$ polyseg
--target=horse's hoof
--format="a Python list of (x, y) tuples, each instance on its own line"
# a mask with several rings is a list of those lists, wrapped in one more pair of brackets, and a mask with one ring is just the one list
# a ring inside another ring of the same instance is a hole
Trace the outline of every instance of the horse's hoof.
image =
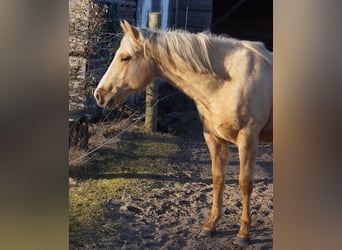
[(249, 241), (250, 241), (248, 236), (244, 237), (240, 236), (237, 236), (233, 242), (234, 244), (244, 248), (248, 246), (249, 245)]
[(214, 235), (215, 231), (211, 231), (204, 228), (203, 228), (200, 233), (200, 237), (212, 237)]

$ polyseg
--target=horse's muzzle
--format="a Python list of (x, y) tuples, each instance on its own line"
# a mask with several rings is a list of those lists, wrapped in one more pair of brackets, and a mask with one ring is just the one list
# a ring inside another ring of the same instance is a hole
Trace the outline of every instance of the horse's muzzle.
[(97, 88), (94, 92), (94, 96), (98, 106), (103, 108), (107, 106), (108, 102), (111, 98), (112, 97), (110, 92), (107, 91), (100, 88)]

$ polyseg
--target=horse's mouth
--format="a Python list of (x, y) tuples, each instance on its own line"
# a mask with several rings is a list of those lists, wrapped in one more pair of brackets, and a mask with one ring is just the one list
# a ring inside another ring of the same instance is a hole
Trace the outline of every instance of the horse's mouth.
[(111, 110), (110, 111), (115, 109), (118, 105), (122, 103), (123, 99), (122, 101), (122, 98), (120, 98), (116, 97), (116, 98), (113, 97), (109, 99), (105, 107), (107, 110)]
[(124, 89), (117, 88), (115, 92), (116, 93), (110, 93), (110, 96), (108, 96), (108, 100), (105, 106), (106, 109), (111, 110), (115, 109), (115, 108), (123, 102), (126, 98), (128, 96), (132, 93), (133, 93), (131, 90), (131, 92)]
[(115, 109), (116, 106), (114, 102), (114, 98), (111, 98), (107, 103), (106, 107), (105, 108), (109, 110), (111, 110)]

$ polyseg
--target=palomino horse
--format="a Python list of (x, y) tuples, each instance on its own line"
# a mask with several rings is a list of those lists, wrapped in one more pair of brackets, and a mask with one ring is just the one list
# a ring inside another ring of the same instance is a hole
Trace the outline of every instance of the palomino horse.
[(273, 55), (259, 42), (241, 41), (202, 33), (192, 34), (182, 31), (174, 31), (162, 32), (136, 28), (125, 21), (121, 21), (121, 27), (125, 34), (111, 64), (95, 90), (94, 95), (99, 106), (113, 109), (126, 98), (131, 95), (143, 90), (153, 79), (158, 78), (164, 79), (181, 90), (194, 100), (204, 127), (204, 137), (209, 149), (212, 163), (213, 193), (213, 201), (210, 218), (204, 225), (202, 233), (209, 235), (213, 232), (222, 213), (223, 188), (225, 180), (224, 168), (227, 163), (228, 155), (228, 142), (236, 143), (239, 151), (240, 164), (239, 185), (242, 194), (243, 204), (240, 229), (235, 242), (241, 245), (248, 244), (251, 220), (250, 199), (253, 187), (253, 174), (255, 165), (257, 148), (259, 141), (272, 142), (273, 136), (273, 113), (272, 94), (273, 84), (272, 77)]

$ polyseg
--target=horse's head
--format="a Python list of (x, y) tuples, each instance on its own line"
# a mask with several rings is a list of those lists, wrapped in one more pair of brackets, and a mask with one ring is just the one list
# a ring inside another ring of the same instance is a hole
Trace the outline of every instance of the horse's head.
[(100, 107), (105, 107), (109, 109), (113, 109), (121, 102), (129, 96), (142, 90), (155, 78), (155, 72), (153, 59), (147, 56), (145, 52), (145, 44), (146, 40), (141, 32), (136, 27), (132, 26), (126, 21), (120, 21), (120, 24), (125, 34), (113, 60), (97, 87), (94, 93), (94, 96), (97, 102)]

